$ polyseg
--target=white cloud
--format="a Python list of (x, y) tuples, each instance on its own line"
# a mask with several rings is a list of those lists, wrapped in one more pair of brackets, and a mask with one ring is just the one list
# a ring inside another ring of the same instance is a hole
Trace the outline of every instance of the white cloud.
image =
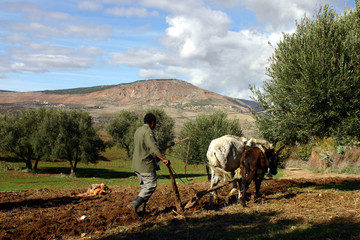
[(100, 49), (96, 47), (88, 46), (82, 46), (79, 48), (79, 52), (82, 54), (87, 55), (102, 55), (103, 53), (104, 52)]
[(97, 11), (103, 9), (103, 4), (101, 2), (97, 1), (79, 1), (78, 4), (78, 8), (81, 10), (93, 11)]
[(125, 52), (112, 54), (111, 64), (116, 65), (124, 64), (140, 68), (139, 76), (146, 78), (156, 78), (156, 73), (160, 76), (187, 76), (190, 82), (203, 88), (235, 97), (248, 98), (249, 93), (248, 86), (258, 84), (265, 80), (265, 67), (272, 52), (271, 48), (266, 42), (271, 41), (278, 41), (281, 35), (280, 33), (266, 34), (253, 30), (230, 31), (231, 20), (229, 16), (223, 12), (212, 10), (205, 6), (195, 9), (194, 4), (199, 7), (199, 3), (187, 2), (175, 6), (166, 1), (159, 1), (153, 2), (145, 0), (143, 4), (148, 6), (169, 9), (173, 11), (166, 19), (169, 26), (166, 30), (166, 36), (160, 40), (166, 50), (161, 52), (156, 49), (133, 49)]
[(22, 43), (27, 42), (27, 40), (23, 35), (16, 33), (12, 33), (14, 34), (8, 34), (3, 37), (3, 40), (8, 43)]
[(49, 36), (58, 37), (63, 35), (62, 31), (58, 29), (41, 23), (35, 22), (30, 23), (26, 23), (12, 22), (14, 23), (10, 23), (11, 30), (17, 32), (25, 33), (41, 38), (47, 37)]
[(100, 0), (104, 3), (109, 4), (118, 4), (116, 5), (130, 4), (134, 2), (133, 0)]
[(99, 11), (105, 8), (106, 5), (128, 5), (134, 2), (132, 1), (134, 0), (80, 0), (82, 1), (78, 1), (77, 7), (81, 10), (90, 11), (96, 12), (94, 11)]
[(28, 50), (29, 50), (32, 52), (37, 52), (43, 54), (69, 54), (73, 53), (73, 49), (69, 47), (57, 46), (53, 45), (49, 45), (40, 43), (32, 42), (33, 43), (29, 43), (26, 45)]
[(76, 56), (58, 55), (34, 54), (28, 55), (17, 55), (13, 57), (15, 61), (11, 66), (12, 71), (26, 71), (41, 72), (45, 72), (51, 70), (59, 70), (72, 69), (85, 68), (89, 67), (94, 63), (92, 59), (83, 57)]
[(46, 25), (42, 23), (34, 22), (30, 23), (10, 23), (11, 30), (15, 32), (20, 32), (24, 34), (25, 33), (33, 37), (37, 38), (58, 37), (56, 38), (65, 37), (90, 38), (104, 39), (109, 36), (110, 36), (113, 30), (111, 26), (102, 24), (96, 24), (92, 23), (86, 24), (73, 24), (58, 26), (60, 27), (54, 26)]
[(135, 7), (126, 8), (115, 7), (105, 10), (106, 15), (107, 14), (112, 15), (119, 17), (129, 17), (127, 18), (134, 17), (138, 17), (143, 18), (151, 16), (155, 16), (159, 15), (158, 12), (154, 11), (149, 12), (146, 8), (133, 8)]
[(104, 39), (109, 36), (110, 36), (113, 30), (111, 26), (103, 24), (98, 24), (90, 23), (88, 24), (80, 24), (66, 25), (63, 27), (63, 31), (62, 31), (65, 36), (72, 36), (89, 38), (93, 38)]
[(312, 0), (274, 0), (270, 1), (266, 0), (245, 0), (245, 3), (248, 9), (249, 9), (255, 13), (259, 22), (267, 26), (268, 30), (273, 30), (284, 29), (284, 26), (293, 27), (294, 21), (302, 18), (306, 15), (307, 17), (311, 17), (313, 15), (315, 8), (320, 6), (329, 1), (321, 0), (314, 1)]
[(155, 8), (164, 10), (173, 14), (180, 14), (189, 13), (190, 16), (193, 12), (203, 8), (203, 1), (199, 0), (200, 1), (186, 0), (179, 1), (177, 0), (155, 0), (157, 1), (151, 0), (140, 0), (140, 3), (142, 6)]
[(139, 77), (146, 79), (171, 79), (176, 78), (176, 75), (163, 70), (151, 69), (140, 69), (138, 73)]
[(177, 64), (171, 60), (171, 56), (164, 53), (154, 48), (150, 49), (131, 49), (123, 53), (116, 53), (112, 54), (109, 63), (112, 65), (118, 65), (125, 64), (132, 67), (138, 67), (146, 69), (153, 68), (157, 69), (158, 68), (162, 68), (170, 64)]
[(57, 11), (54, 11), (44, 10), (40, 8), (36, 5), (31, 3), (23, 2), (3, 2), (1, 3), (0, 4), (0, 8), (8, 10), (6, 11), (15, 12), (22, 12), (28, 15), (29, 18), (33, 20), (40, 20), (44, 19), (49, 20), (74, 20), (74, 17), (69, 14)]

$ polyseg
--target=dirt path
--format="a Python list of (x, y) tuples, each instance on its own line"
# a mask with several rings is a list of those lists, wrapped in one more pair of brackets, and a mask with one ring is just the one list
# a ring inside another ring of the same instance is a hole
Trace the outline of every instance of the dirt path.
[(347, 174), (327, 173), (329, 172), (323, 173), (315, 173), (307, 169), (297, 168), (287, 168), (282, 171), (283, 176), (279, 179), (296, 179), (303, 178), (307, 179), (318, 178), (329, 178), (336, 177), (343, 178), (347, 178), (356, 177), (354, 178), (360, 177), (359, 175)]

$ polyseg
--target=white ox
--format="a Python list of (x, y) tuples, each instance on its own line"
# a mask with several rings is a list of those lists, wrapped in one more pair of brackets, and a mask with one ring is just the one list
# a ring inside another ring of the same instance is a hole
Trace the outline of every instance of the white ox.
[[(212, 140), (209, 146), (207, 153), (208, 162), (211, 169), (211, 188), (217, 185), (221, 179), (223, 179), (227, 175), (227, 171), (231, 173), (231, 177), (235, 177), (235, 170), (240, 167), (240, 159), (242, 154), (245, 150), (245, 146), (247, 139), (243, 137), (239, 137), (230, 135), (226, 135), (219, 138)], [(216, 196), (216, 192), (210, 192), (210, 203), (214, 202), (213, 201), (214, 195)], [(234, 181), (233, 187), (236, 188), (236, 184)]]
[[(207, 153), (208, 162), (211, 169), (211, 188), (217, 185), (221, 179), (225, 178), (228, 174), (230, 172), (232, 179), (235, 175), (235, 171), (240, 167), (240, 159), (244, 151), (250, 148), (255, 147), (259, 147), (265, 155), (266, 150), (271, 149), (272, 145), (268, 141), (259, 139), (252, 138), (249, 140), (243, 137), (239, 137), (231, 135), (226, 135), (213, 140), (212, 140), (209, 146)], [(211, 191), (210, 196), (210, 202), (211, 204), (216, 193)], [(230, 194), (231, 195), (236, 189), (236, 182), (233, 182), (233, 189)]]

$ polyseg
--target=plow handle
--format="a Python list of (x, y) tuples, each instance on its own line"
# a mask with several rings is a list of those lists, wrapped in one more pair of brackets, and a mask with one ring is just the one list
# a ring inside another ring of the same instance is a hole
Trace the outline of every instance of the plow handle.
[(182, 212), (183, 211), (183, 207), (181, 201), (180, 196), (176, 183), (173, 173), (170, 167), (171, 166), (165, 165), (168, 167), (169, 173), (171, 180), (172, 185), (175, 195), (175, 200), (176, 208), (178, 212)]

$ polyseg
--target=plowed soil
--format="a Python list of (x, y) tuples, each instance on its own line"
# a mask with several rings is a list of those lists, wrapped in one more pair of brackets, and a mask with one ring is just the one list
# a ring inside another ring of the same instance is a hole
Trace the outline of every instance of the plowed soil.
[[(113, 187), (110, 194), (99, 196), (89, 196), (83, 195), (87, 189), (75, 190), (49, 190), (45, 189), (13, 192), (0, 192), (0, 239), (235, 239), (285, 239), (291, 234), (301, 229), (300, 235), (305, 235), (309, 239), (343, 239), (343, 236), (350, 236), (354, 239), (360, 239), (360, 232), (349, 233), (347, 229), (360, 229), (360, 177), (327, 175), (307, 176), (303, 170), (287, 170), (285, 177), (278, 179), (264, 179), (261, 189), (261, 203), (253, 203), (252, 193), (245, 209), (239, 204), (233, 203), (225, 196), (230, 186), (219, 191), (220, 198), (217, 204), (210, 206), (208, 194), (201, 198), (196, 206), (181, 212), (177, 211), (175, 205), (175, 199), (171, 184), (160, 184), (148, 203), (145, 216), (140, 219), (131, 212), (127, 206), (139, 191), (139, 187), (135, 186)], [(196, 193), (189, 186), (199, 191), (209, 188), (209, 182), (193, 182), (184, 180), (187, 185), (177, 180), (182, 202), (184, 206)], [(336, 229), (337, 232), (326, 235), (327, 229)], [(253, 183), (248, 192), (253, 193)]]

